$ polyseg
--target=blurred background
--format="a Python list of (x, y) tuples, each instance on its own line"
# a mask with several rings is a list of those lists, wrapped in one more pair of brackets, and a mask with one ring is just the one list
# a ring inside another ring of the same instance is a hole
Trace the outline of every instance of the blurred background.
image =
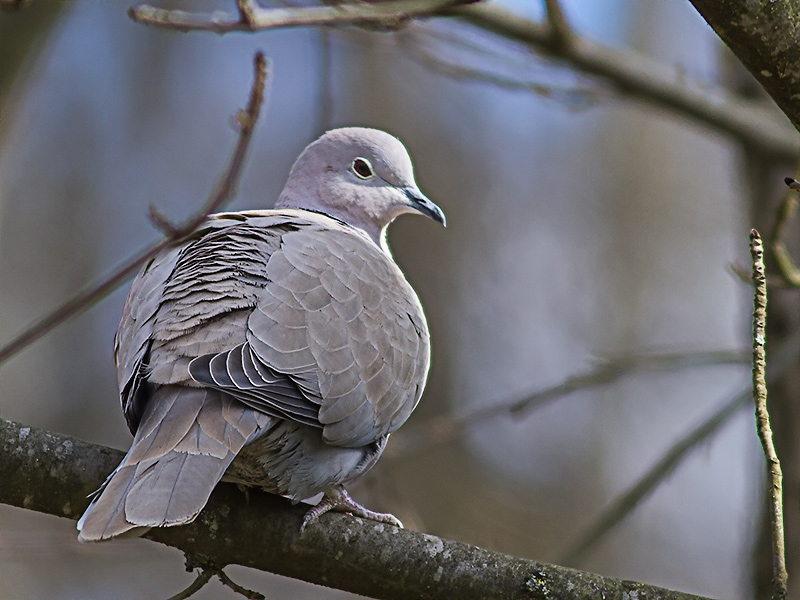
[[(126, 1), (34, 0), (20, 12), (0, 13), (0, 343), (160, 236), (146, 216), (150, 202), (177, 222), (196, 211), (222, 173), (236, 138), (230, 119), (248, 98), (254, 50), (263, 49), (271, 59), (270, 93), (232, 209), (272, 207), (299, 151), (327, 128), (348, 125), (376, 126), (397, 135), (412, 152), (419, 185), (448, 215), (446, 231), (428, 220), (403, 217), (389, 231), (394, 255), (423, 300), (435, 347), (429, 385), (418, 410), (390, 442), (385, 458), (351, 492), (370, 508), (392, 512), (413, 529), (513, 554), (710, 596), (747, 598), (754, 593), (754, 550), (760, 523), (763, 462), (750, 408), (743, 407), (684, 459), (641, 504), (591, 547), (571, 552), (609, 506), (685, 435), (748, 387), (750, 289), (729, 272), (731, 262), (749, 263), (747, 235), (751, 226), (752, 194), (737, 141), (657, 106), (620, 97), (606, 84), (452, 19), (417, 22), (396, 32), (303, 29), (220, 36), (156, 31), (128, 20)], [(128, 286), (0, 366), (0, 416), (124, 450), (131, 441), (119, 406), (111, 346)], [(175, 594), (192, 580), (178, 551), (140, 539), (87, 546), (77, 542), (74, 522), (0, 505), (0, 598), (160, 598)], [(562, 0), (566, 17), (579, 35), (614, 48), (642, 53), (711, 88), (730, 83), (735, 68), (716, 37), (686, 0)], [(234, 566), (227, 571), (239, 583), (275, 598), (352, 598), (356, 596)], [(506, 405), (611, 363), (629, 367), (633, 357), (677, 353), (683, 360), (647, 361), (612, 378), (588, 378), (575, 390), (511, 415)], [(497, 0), (497, 4), (531, 20), (544, 20), (544, 4), (519, 0)], [(233, 0), (190, 2), (193, 10), (235, 9)], [(195, 598), (236, 597), (214, 582)], [(761, 189), (776, 199), (781, 190), (770, 183)]]

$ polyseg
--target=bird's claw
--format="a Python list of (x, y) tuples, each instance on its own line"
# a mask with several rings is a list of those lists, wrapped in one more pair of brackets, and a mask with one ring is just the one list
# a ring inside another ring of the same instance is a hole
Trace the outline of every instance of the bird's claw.
[(369, 510), (356, 502), (342, 486), (336, 486), (326, 491), (322, 499), (306, 513), (301, 526), (301, 531), (305, 530), (308, 526), (313, 524), (324, 514), (332, 510), (339, 512), (344, 512), (362, 518), (389, 524), (403, 529), (403, 523), (390, 513), (381, 513)]

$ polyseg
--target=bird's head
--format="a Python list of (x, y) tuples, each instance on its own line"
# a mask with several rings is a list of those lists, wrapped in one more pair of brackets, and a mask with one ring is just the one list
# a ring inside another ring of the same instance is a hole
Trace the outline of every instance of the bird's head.
[(296, 208), (320, 212), (365, 230), (376, 243), (383, 246), (386, 227), (399, 215), (405, 213), (421, 213), (445, 225), (446, 221), (443, 211), (420, 191), (414, 179), (413, 166), (407, 150), (398, 139), (380, 130), (353, 127), (330, 130), (306, 148), (295, 163), (276, 207)]

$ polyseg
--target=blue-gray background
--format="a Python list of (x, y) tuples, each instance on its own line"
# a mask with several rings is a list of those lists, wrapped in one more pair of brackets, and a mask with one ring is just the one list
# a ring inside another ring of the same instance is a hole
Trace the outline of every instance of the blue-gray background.
[[(594, 359), (657, 350), (705, 350), (747, 347), (749, 292), (727, 272), (728, 263), (746, 259), (748, 222), (734, 142), (653, 106), (618, 98), (603, 87), (518, 47), (449, 21), (416, 23), (399, 33), (299, 30), (227, 35), (168, 33), (135, 24), (126, 17), (126, 2), (81, 0), (61, 4), (57, 21), (0, 99), (0, 343), (159, 236), (146, 217), (150, 202), (176, 220), (194, 212), (222, 172), (235, 139), (230, 119), (249, 93), (254, 50), (263, 49), (273, 61), (268, 106), (258, 126), (234, 209), (271, 207), (298, 152), (328, 126), (376, 126), (400, 136), (412, 153), (420, 186), (448, 215), (446, 231), (424, 219), (404, 217), (390, 230), (392, 249), (426, 306), (435, 346), (429, 388), (407, 429), (440, 415), (461, 415), (591, 369)], [(501, 416), (467, 427), (454, 441), (381, 462), (352, 492), (370, 507), (395, 513), (411, 528), (541, 560), (554, 560), (614, 498), (657, 460), (675, 439), (748, 384), (745, 365), (635, 374), (608, 386), (585, 389), (520, 418)], [(688, 460), (578, 567), (708, 595), (735, 597), (750, 595), (749, 567), (759, 503), (761, 460), (750, 413), (745, 411)], [(123, 288), (94, 309), (68, 323), (0, 367), (0, 416), (126, 449), (130, 439), (118, 406), (111, 343), (126, 292)], [(172, 595), (191, 581), (179, 552), (142, 540), (79, 545), (72, 522), (0, 506), (0, 598), (154, 598)], [(579, 33), (608, 45), (650, 55), (690, 78), (714, 85), (722, 76), (722, 48), (713, 33), (684, 0), (564, 0), (566, 15)], [(235, 580), (275, 598), (348, 598), (353, 596), (241, 568), (229, 569)], [(547, 87), (551, 97), (444, 75), (420, 56), (427, 50), (445, 59)], [(540, 3), (519, 0), (499, 3), (530, 18), (542, 18)], [(233, 595), (214, 583), (195, 597), (207, 599)], [(232, 0), (190, 3), (193, 9), (232, 8)], [(452, 46), (450, 35), (489, 50)]]

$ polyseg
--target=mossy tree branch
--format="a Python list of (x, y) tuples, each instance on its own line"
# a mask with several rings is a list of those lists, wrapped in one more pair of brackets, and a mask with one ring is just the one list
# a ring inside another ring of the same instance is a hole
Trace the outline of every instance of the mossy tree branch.
[[(180, 549), (195, 559), (221, 567), (238, 564), (377, 598), (408, 600), (458, 598), (462, 600), (494, 598), (535, 599), (555, 598), (566, 599), (634, 596), (640, 599), (688, 600), (700, 597), (629, 581), (625, 581), (502, 554), (463, 543), (336, 514), (328, 515), (301, 535), (300, 526), (305, 510), (280, 498), (252, 491), (248, 500), (234, 485), (220, 484), (214, 492), (206, 508), (195, 522), (185, 526), (152, 530), (144, 537)], [(87, 495), (97, 488), (123, 457), (123, 452), (0, 419), (0, 503), (76, 520), (88, 504)]]
[(695, 8), (764, 88), (795, 126), (800, 130), (800, 5), (794, 0), (771, 0), (767, 2), (743, 2), (739, 0), (690, 0)]

